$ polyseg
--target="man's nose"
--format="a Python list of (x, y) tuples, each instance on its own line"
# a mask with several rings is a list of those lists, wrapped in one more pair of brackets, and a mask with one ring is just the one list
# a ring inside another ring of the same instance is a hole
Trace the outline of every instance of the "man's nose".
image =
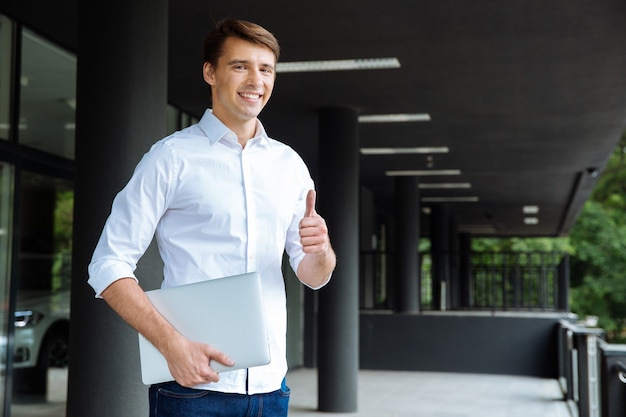
[(260, 70), (256, 69), (253, 70), (249, 72), (248, 83), (251, 85), (258, 86), (262, 84)]

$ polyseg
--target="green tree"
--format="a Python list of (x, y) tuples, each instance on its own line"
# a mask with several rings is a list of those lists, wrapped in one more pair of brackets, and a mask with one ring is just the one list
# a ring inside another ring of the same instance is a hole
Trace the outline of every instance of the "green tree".
[(573, 250), (567, 237), (561, 238), (481, 238), (472, 240), (472, 250), (478, 252), (566, 252), (570, 253)]
[(606, 329), (609, 341), (622, 341), (626, 315), (626, 138), (625, 132), (611, 157), (590, 198), (586, 203), (580, 216), (570, 235), (570, 239), (574, 252), (571, 260), (572, 270), (571, 306), (573, 311), (581, 316), (594, 315), (599, 317), (599, 326)]

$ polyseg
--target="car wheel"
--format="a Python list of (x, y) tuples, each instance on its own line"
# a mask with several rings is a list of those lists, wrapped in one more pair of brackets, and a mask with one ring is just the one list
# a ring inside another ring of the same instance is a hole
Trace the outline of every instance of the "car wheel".
[(33, 371), (32, 380), (30, 384), (32, 391), (38, 393), (46, 393), (47, 388), (48, 370), (50, 367), (63, 368), (67, 366), (69, 362), (69, 342), (67, 329), (61, 326), (57, 326), (49, 330), (42, 344), (39, 354), (37, 365)]
[(69, 361), (69, 357), (68, 334), (66, 330), (58, 328), (53, 330), (47, 335), (42, 353), (45, 357), (40, 356), (40, 362), (46, 362), (47, 364), (46, 368), (50, 367), (59, 368), (64, 368), (68, 366)]

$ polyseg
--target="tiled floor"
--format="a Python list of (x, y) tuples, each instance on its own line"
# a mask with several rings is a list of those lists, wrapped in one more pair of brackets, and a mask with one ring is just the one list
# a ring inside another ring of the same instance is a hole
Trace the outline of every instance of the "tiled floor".
[[(308, 369), (298, 369), (288, 373), (288, 383), (292, 391), (290, 410), (290, 417), (314, 417), (347, 416), (372, 417), (570, 417), (566, 404), (561, 400), (562, 396), (557, 381), (526, 377), (491, 375), (415, 372), (365, 371), (359, 372), (358, 391), (358, 411), (354, 413), (317, 413), (317, 371)], [(64, 393), (62, 389), (48, 393), (48, 399), (22, 397), (17, 399), (12, 408), (12, 417), (65, 417)], [(56, 387), (64, 387), (65, 372), (61, 371), (54, 375)]]

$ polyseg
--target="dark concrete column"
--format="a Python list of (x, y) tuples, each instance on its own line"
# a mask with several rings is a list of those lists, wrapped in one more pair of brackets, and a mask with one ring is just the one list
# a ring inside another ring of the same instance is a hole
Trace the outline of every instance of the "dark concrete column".
[(460, 268), (459, 272), (460, 290), (460, 308), (466, 308), (470, 307), (471, 297), (471, 286), (472, 282), (471, 271), (471, 235), (468, 233), (462, 233), (459, 235), (460, 243)]
[(358, 220), (359, 216), (358, 147), (358, 114), (355, 109), (343, 107), (321, 109), (319, 126), (320, 144), (320, 172), (318, 184), (318, 211), (327, 221), (333, 246), (337, 255), (337, 267), (330, 283), (319, 292), (318, 349), (318, 406), (320, 411), (331, 412), (354, 412), (357, 408), (357, 393), (359, 358), (359, 321), (358, 298), (359, 239)]
[(384, 252), (386, 255), (386, 263), (385, 272), (386, 280), (385, 284), (387, 297), (385, 307), (390, 310), (396, 311), (398, 303), (397, 300), (397, 282), (396, 278), (397, 274), (397, 263), (396, 259), (397, 250), (396, 246), (398, 241), (397, 237), (397, 221), (396, 221), (395, 212), (393, 216), (388, 216), (385, 221), (385, 229), (386, 233), (385, 240), (386, 247), (384, 248)]
[(459, 246), (460, 244), (458, 228), (458, 221), (454, 215), (449, 215), (448, 221), (449, 223), (449, 247), (448, 251), (450, 255), (449, 258), (449, 277), (448, 298), (449, 302), (448, 309), (457, 309), (460, 305), (460, 278), (459, 274), (460, 266), (460, 259)]
[(449, 210), (447, 206), (443, 205), (432, 206), (431, 213), (431, 231), (430, 229), (431, 243), (432, 271), (433, 271), (432, 286), (433, 310), (444, 310), (449, 308), (449, 280), (450, 258), (449, 248), (450, 244), (449, 239), (450, 235), (449, 230)]
[[(148, 416), (147, 390), (140, 379), (137, 334), (127, 325), (101, 300), (94, 299), (94, 293), (87, 283), (86, 269), (115, 195), (127, 181), (141, 156), (151, 144), (166, 134), (167, 76), (167, 44), (168, 0), (115, 0), (104, 2), (81, 0), (79, 4), (79, 41), (77, 85), (77, 130), (73, 264), (71, 310), (70, 355), (67, 413), (68, 417)], [(157, 255), (152, 249), (144, 258), (137, 272), (145, 287), (155, 287), (163, 276)]]
[(562, 261), (558, 264), (558, 281), (557, 304), (557, 309), (561, 311), (569, 312), (570, 308), (569, 303), (570, 272), (570, 256), (567, 253), (563, 255)]
[(397, 273), (395, 277), (396, 283), (396, 311), (404, 313), (418, 312), (420, 308), (419, 263), (419, 255), (418, 251), (420, 232), (419, 222), (420, 218), (420, 203), (417, 177), (399, 176), (396, 180), (396, 219), (398, 227), (396, 238), (396, 251)]

